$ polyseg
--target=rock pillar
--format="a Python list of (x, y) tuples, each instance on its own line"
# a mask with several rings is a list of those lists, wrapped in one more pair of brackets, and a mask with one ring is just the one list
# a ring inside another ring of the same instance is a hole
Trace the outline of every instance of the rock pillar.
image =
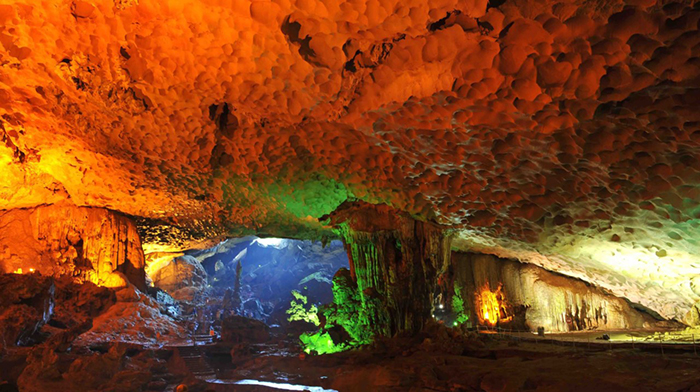
[(335, 226), (342, 237), (350, 260), (352, 278), (356, 281), (367, 323), (376, 335), (391, 336), (398, 333), (415, 333), (420, 331), (425, 323), (431, 316), (434, 295), (439, 277), (445, 273), (449, 265), (450, 241), (443, 228), (434, 224), (416, 220), (404, 213), (383, 205), (373, 205), (357, 202), (343, 204), (329, 216), (331, 224)]

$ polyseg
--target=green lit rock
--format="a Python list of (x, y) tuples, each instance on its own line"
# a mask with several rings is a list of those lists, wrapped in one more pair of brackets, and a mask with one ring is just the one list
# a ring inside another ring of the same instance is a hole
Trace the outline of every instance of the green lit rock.
[(329, 332), (323, 330), (313, 333), (305, 333), (300, 336), (300, 340), (306, 353), (313, 353), (321, 355), (324, 354), (328, 354), (340, 352), (351, 347), (343, 343), (336, 344), (333, 340)]
[(290, 308), (286, 312), (289, 316), (287, 321), (302, 321), (314, 324), (314, 325), (319, 326), (320, 322), (318, 315), (318, 309), (316, 305), (312, 304), (307, 309), (308, 301), (307, 297), (300, 293), (299, 291), (293, 290), (292, 294), (294, 297), (290, 304)]
[(340, 269), (333, 278), (333, 303), (323, 308), (323, 312), (326, 317), (328, 327), (335, 325), (342, 327), (350, 337), (351, 345), (360, 345), (370, 343), (374, 335), (373, 330), (372, 320), (369, 307), (364, 306), (356, 282), (353, 280), (349, 270), (345, 269)]
[[(351, 270), (339, 270), (333, 280), (333, 303), (323, 307), (319, 310), (326, 318), (321, 330), (315, 333), (302, 335), (301, 342), (307, 352), (325, 353), (339, 351), (371, 342), (375, 337), (418, 333), (431, 318), (433, 299), (439, 277), (446, 275), (449, 266), (450, 238), (441, 226), (432, 223), (419, 221), (386, 205), (372, 205), (361, 202), (345, 202), (326, 218), (344, 242), (350, 259)], [(296, 299), (288, 313), (299, 319), (308, 319), (308, 310)], [(467, 321), (462, 301), (462, 314), (459, 322)]]
[[(319, 331), (311, 333), (307, 332), (300, 336), (300, 342), (306, 353), (324, 354), (338, 352), (369, 343), (372, 341), (374, 334), (367, 316), (367, 309), (363, 305), (357, 290), (357, 285), (350, 275), (350, 271), (343, 268), (336, 273), (333, 280), (333, 303), (321, 307), (319, 311), (325, 318), (325, 324)], [(292, 301), (292, 305), (287, 312), (290, 316), (289, 321), (297, 320), (318, 319), (318, 314), (309, 315), (310, 311), (305, 309), (305, 297), (297, 292), (292, 293), (297, 299)]]
[(344, 241), (351, 263), (350, 277), (357, 285), (360, 318), (375, 335), (392, 336), (399, 333), (418, 333), (432, 316), (433, 297), (437, 287), (438, 277), (446, 275), (449, 264), (450, 237), (443, 227), (433, 223), (417, 220), (386, 205), (372, 205), (362, 202), (345, 202), (327, 218)]
[(452, 298), (452, 311), (455, 318), (453, 325), (456, 326), (460, 325), (468, 321), (469, 319), (468, 313), (466, 309), (462, 292), (462, 286), (457, 282), (455, 282), (454, 287), (454, 295)]

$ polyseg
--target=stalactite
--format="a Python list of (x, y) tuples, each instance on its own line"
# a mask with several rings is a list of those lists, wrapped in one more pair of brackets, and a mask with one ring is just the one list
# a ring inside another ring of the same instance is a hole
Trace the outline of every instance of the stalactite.
[[(490, 255), (454, 253), (452, 259), (452, 275), (454, 287), (463, 287), (465, 307), (469, 307), (472, 320), (484, 324), (516, 329), (526, 328), (534, 331), (540, 326), (551, 332), (562, 332), (604, 329), (642, 328), (654, 325), (655, 320), (651, 316), (639, 312), (629, 305), (624, 299), (613, 296), (598, 288), (586, 284), (581, 281), (558, 275), (531, 264), (522, 264), (513, 260), (500, 259)], [(502, 288), (503, 301), (511, 308), (514, 317), (507, 321), (502, 318), (511, 314), (502, 315), (496, 324), (484, 323), (483, 317), (477, 318), (480, 307), (479, 296), (483, 287)]]
[(331, 216), (339, 234), (344, 240), (351, 264), (351, 276), (357, 283), (364, 315), (377, 334), (389, 336), (402, 332), (414, 333), (420, 331), (426, 320), (430, 318), (438, 277), (448, 269), (449, 237), (439, 225), (419, 221), (384, 206), (356, 205), (339, 208), (339, 213)]
[(37, 271), (45, 275), (62, 276), (71, 276), (79, 281), (89, 281), (99, 285), (112, 287), (125, 285), (130, 282), (145, 291), (144, 256), (136, 226), (127, 216), (106, 209), (82, 207), (67, 204), (43, 206), (27, 209), (0, 211), (0, 272), (12, 272), (20, 269), (26, 271)]

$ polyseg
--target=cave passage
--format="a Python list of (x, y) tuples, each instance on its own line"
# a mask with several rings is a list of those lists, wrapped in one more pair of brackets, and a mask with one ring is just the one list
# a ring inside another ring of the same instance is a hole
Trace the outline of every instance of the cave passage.
[(432, 391), (700, 392), (700, 0), (0, 0), (0, 391), (201, 392), (308, 390), (347, 392)]
[[(2, 264), (7, 273), (0, 276), (1, 329), (0, 365), (9, 370), (0, 382), (26, 390), (45, 390), (48, 385), (69, 385), (76, 390), (104, 389), (104, 378), (87, 377), (95, 367), (103, 368), (109, 380), (129, 380), (135, 390), (171, 390), (183, 386), (197, 390), (237, 391), (241, 388), (294, 388), (342, 391), (390, 382), (397, 373), (412, 384), (434, 385), (438, 380), (420, 373), (405, 374), (406, 370), (429, 363), (459, 362), (459, 369), (485, 369), (495, 375), (503, 367), (482, 364), (483, 358), (531, 355), (541, 358), (528, 366), (560, 366), (558, 356), (571, 363), (581, 350), (600, 364), (609, 360), (600, 353), (614, 351), (621, 362), (655, 361), (667, 355), (687, 356), (696, 351), (694, 330), (584, 281), (547, 270), (534, 264), (453, 248), (454, 232), (441, 225), (419, 219), (391, 208), (351, 200), (324, 218), (338, 239), (318, 241), (253, 236), (228, 239), (200, 249), (161, 251), (140, 245), (141, 234), (129, 217), (110, 211), (51, 205), (32, 211), (5, 213), (4, 239), (17, 239), (13, 226), (42, 227), (22, 239), (31, 251), (17, 256)], [(56, 224), (56, 217), (70, 217), (66, 226)], [(526, 370), (505, 367), (512, 375)], [(138, 377), (130, 370), (135, 367), (143, 369)], [(563, 352), (549, 349), (563, 343)], [(49, 258), (49, 253), (61, 255), (58, 261)], [(61, 240), (64, 232), (70, 233), (69, 240)], [(565, 378), (551, 381), (566, 385)], [(115, 249), (117, 257), (107, 257)], [(330, 370), (338, 363), (340, 371)]]
[[(218, 330), (220, 323), (213, 323), (214, 319), (221, 320), (223, 313), (227, 312), (262, 321), (271, 326), (280, 326), (288, 323), (290, 302), (294, 299), (293, 291), (307, 299), (309, 305), (318, 306), (332, 302), (332, 278), (340, 268), (349, 268), (347, 256), (340, 241), (335, 240), (325, 244), (318, 242), (278, 238), (266, 238), (247, 237), (227, 240), (210, 249), (184, 252), (186, 258), (199, 261), (206, 275), (206, 287), (201, 287), (208, 299), (206, 323)], [(185, 288), (183, 277), (178, 277), (177, 282)], [(160, 288), (161, 282), (155, 279), (154, 285)], [(199, 330), (207, 330), (206, 326), (198, 326)], [(170, 287), (170, 291), (177, 292), (178, 288)], [(214, 306), (217, 299), (223, 302)]]

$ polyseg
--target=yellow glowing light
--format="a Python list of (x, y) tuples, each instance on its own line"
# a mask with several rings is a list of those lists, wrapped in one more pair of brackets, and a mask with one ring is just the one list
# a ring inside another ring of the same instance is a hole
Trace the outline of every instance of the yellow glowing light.
[(18, 268), (18, 269), (12, 272), (15, 274), (22, 274), (23, 272), (22, 268)]
[(511, 320), (512, 316), (508, 315), (507, 306), (502, 290), (501, 284), (496, 291), (491, 291), (489, 286), (487, 283), (477, 294), (477, 306), (479, 319), (482, 324), (486, 324), (490, 326), (494, 326), (499, 322), (507, 322)]
[(495, 293), (490, 291), (488, 287), (481, 290), (480, 299), (481, 305), (480, 307), (482, 315), (481, 320), (486, 324), (493, 326), (498, 322), (499, 306), (498, 300)]
[(159, 270), (165, 266), (171, 261), (176, 258), (181, 256), (185, 254), (180, 252), (172, 253), (160, 253), (157, 252), (153, 253), (145, 253), (146, 264), (145, 269), (147, 275), (151, 278), (157, 274)]
[(99, 286), (111, 288), (117, 288), (126, 287), (129, 285), (128, 280), (122, 273), (116, 271), (99, 277), (95, 276), (88, 279)]

